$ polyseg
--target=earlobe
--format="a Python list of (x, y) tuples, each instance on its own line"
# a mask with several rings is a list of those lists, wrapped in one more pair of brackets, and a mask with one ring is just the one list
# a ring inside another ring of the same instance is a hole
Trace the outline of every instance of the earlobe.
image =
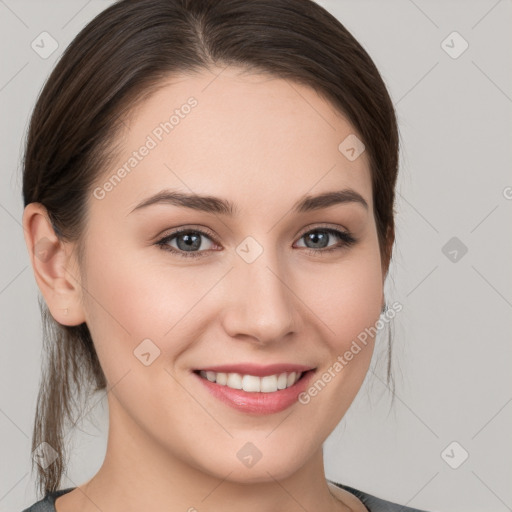
[(36, 282), (54, 319), (62, 325), (78, 325), (85, 322), (83, 307), (81, 303), (81, 286), (79, 272), (71, 266), (72, 261), (71, 246), (59, 239), (53, 228), (46, 209), (41, 203), (30, 203), (25, 208), (23, 215), (23, 228), (25, 241), (29, 254)]

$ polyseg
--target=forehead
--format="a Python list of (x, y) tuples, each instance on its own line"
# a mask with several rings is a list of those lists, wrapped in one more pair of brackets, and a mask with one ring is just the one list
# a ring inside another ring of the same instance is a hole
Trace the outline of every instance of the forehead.
[(108, 201), (127, 214), (139, 200), (165, 188), (226, 197), (239, 204), (261, 208), (262, 204), (294, 202), (299, 196), (350, 187), (362, 194), (371, 206), (371, 178), (366, 151), (353, 161), (343, 151), (345, 141), (359, 136), (343, 114), (309, 87), (264, 73), (249, 73), (238, 68), (229, 67), (191, 74), (175, 75), (166, 79), (150, 97), (139, 103), (126, 117), (124, 133), (119, 136), (120, 150), (119, 157), (97, 183), (101, 186), (122, 167), (125, 171), (108, 193)]

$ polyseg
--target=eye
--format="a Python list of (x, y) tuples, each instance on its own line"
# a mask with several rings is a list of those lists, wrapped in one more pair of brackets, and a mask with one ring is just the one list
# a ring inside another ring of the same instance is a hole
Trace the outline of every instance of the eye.
[[(202, 239), (205, 238), (211, 242), (215, 242), (212, 234), (202, 230), (189, 227), (190, 228), (180, 228), (167, 235), (156, 243), (160, 248), (185, 258), (207, 256), (209, 247), (205, 248)], [(319, 227), (302, 234), (299, 240), (305, 239), (307, 244), (311, 244), (313, 247), (305, 247), (305, 252), (316, 256), (353, 246), (357, 241), (350, 233), (332, 228), (328, 227)], [(339, 243), (332, 246), (326, 245), (332, 238), (337, 239)], [(176, 242), (176, 246), (170, 245)]]
[[(321, 255), (346, 248), (354, 245), (357, 241), (350, 233), (332, 228), (326, 227), (319, 227), (304, 233), (300, 238), (300, 240), (305, 239), (306, 243), (313, 246), (306, 246), (306, 252), (315, 255)], [(328, 241), (333, 238), (336, 239), (340, 242), (333, 246), (328, 246)], [(328, 250), (324, 247), (329, 247)]]
[[(212, 241), (212, 235), (201, 230), (189, 228), (182, 228), (184, 229), (179, 229), (164, 237), (156, 243), (162, 249), (177, 254), (182, 257), (201, 257), (205, 251), (198, 251), (198, 249), (203, 248), (204, 250), (204, 245), (202, 242), (202, 237), (206, 238)], [(176, 239), (177, 247), (173, 247), (170, 243), (175, 241)]]

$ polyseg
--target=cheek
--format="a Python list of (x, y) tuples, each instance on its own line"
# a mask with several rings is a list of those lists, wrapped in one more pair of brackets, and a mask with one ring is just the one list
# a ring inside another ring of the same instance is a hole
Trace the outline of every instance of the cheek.
[(318, 265), (314, 273), (310, 272), (308, 276), (315, 275), (314, 279), (303, 277), (302, 290), (303, 299), (327, 328), (325, 332), (331, 346), (341, 351), (366, 328), (375, 324), (381, 313), (383, 291), (381, 265), (378, 249), (370, 248), (355, 250), (340, 259), (339, 264)]
[(378, 249), (372, 243), (353, 251), (341, 259), (339, 265), (318, 265), (315, 281), (318, 285), (313, 288), (309, 285), (307, 297), (308, 303), (317, 319), (315, 326), (321, 326), (327, 351), (316, 378), (301, 396), (299, 401), (309, 416), (323, 419), (318, 427), (319, 437), (327, 437), (337, 425), (350, 406), (360, 389), (370, 365), (374, 347), (371, 329), (380, 317), (382, 302), (382, 281), (381, 264)]
[(119, 244), (107, 245), (97, 237), (97, 245), (102, 247), (101, 253), (94, 248), (96, 244), (91, 244), (90, 255), (87, 259), (87, 278), (85, 300), (87, 322), (105, 373), (114, 378), (135, 360), (133, 352), (143, 340), (149, 339), (168, 356), (176, 355), (183, 350), (199, 320), (196, 316), (198, 303), (219, 278), (219, 273), (205, 267), (201, 270), (169, 264), (164, 251), (160, 254), (158, 248), (148, 248), (142, 251), (135, 251), (131, 248), (121, 249)]

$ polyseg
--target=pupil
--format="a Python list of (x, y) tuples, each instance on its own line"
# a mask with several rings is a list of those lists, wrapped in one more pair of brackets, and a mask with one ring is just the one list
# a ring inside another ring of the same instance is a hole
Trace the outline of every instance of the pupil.
[[(312, 241), (314, 244), (317, 243), (323, 239), (325, 243), (325, 241), (327, 237), (327, 233), (320, 231), (314, 233), (310, 233), (308, 237), (310, 241)], [(316, 234), (319, 233), (320, 235)]]
[[(200, 236), (187, 234), (186, 234), (179, 236), (177, 239), (177, 243), (178, 247), (182, 250), (197, 249), (200, 247)], [(183, 246), (180, 243), (181, 240), (184, 240), (185, 242)]]

